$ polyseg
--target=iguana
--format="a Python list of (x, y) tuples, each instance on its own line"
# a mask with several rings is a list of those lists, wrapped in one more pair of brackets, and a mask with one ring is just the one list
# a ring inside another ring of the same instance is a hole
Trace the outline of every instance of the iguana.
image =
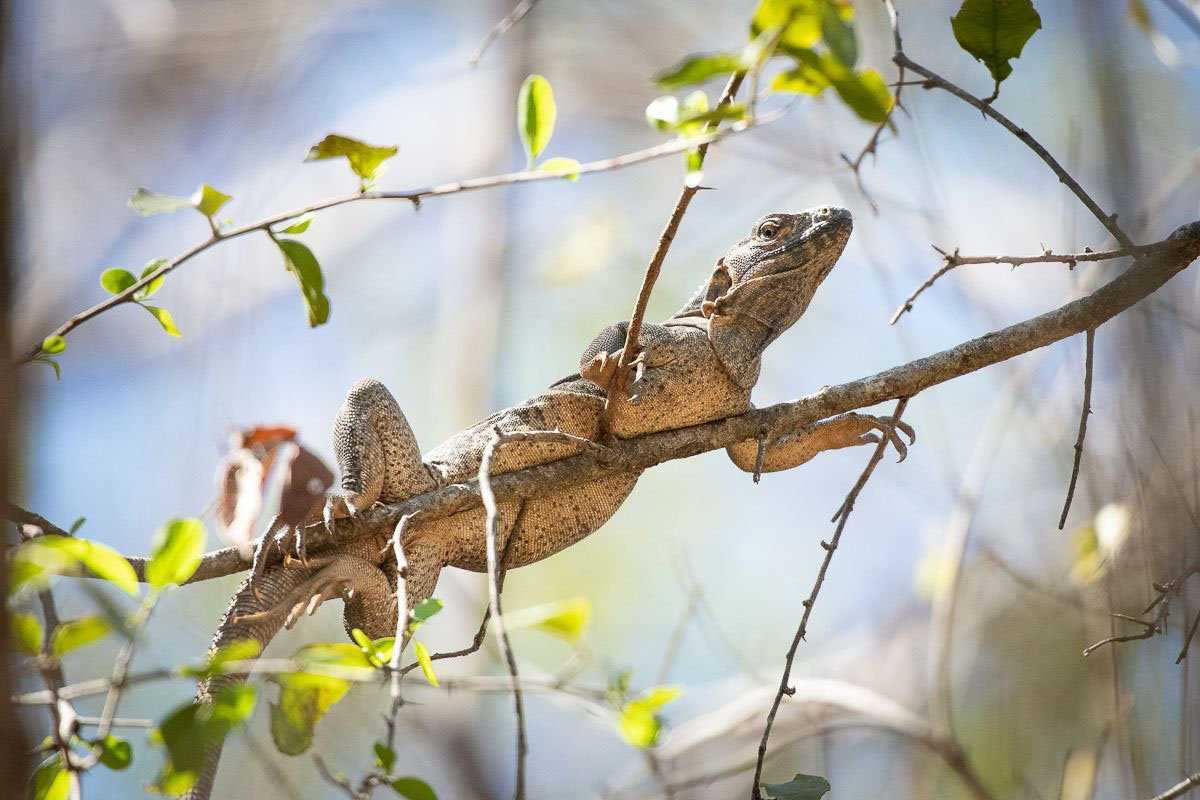
[[(486, 445), (499, 432), (556, 430), (596, 442), (695, 425), (747, 412), (765, 348), (799, 319), (840, 256), (853, 228), (849, 211), (824, 206), (799, 213), (771, 213), (757, 221), (749, 235), (731, 247), (696, 294), (668, 321), (642, 326), (636, 357), (628, 365), (621, 360), (629, 325), (621, 323), (605, 328), (583, 352), (578, 371), (521, 404), (504, 410), (455, 435), (424, 456), (399, 405), (380, 381), (365, 378), (353, 387), (337, 415), (333, 435), (341, 482), (326, 504), (325, 519), (353, 515), (378, 503), (393, 503), (477, 475)], [(376, 639), (396, 633), (396, 565), (386, 546), (391, 530), (358, 538), (316, 558), (273, 565), (242, 583), (215, 635), (212, 647), (250, 638), (265, 646), (280, 628), (329, 599), (344, 599), (344, 625)], [(618, 473), (534, 497), (499, 503), (497, 535), (505, 569), (527, 565), (555, 554), (600, 528), (631, 493), (640, 472)], [(762, 442), (748, 440), (727, 448), (730, 457), (741, 470), (770, 472), (798, 466), (825, 450), (890, 441), (903, 457), (907, 449), (897, 430), (914, 440), (913, 430), (903, 423), (856, 413), (846, 413)], [(445, 566), (485, 572), (485, 512), (477, 507), (446, 517), (412, 521), (403, 538), (408, 609), (431, 594)], [(516, 442), (496, 453), (491, 472), (497, 474), (577, 454), (580, 445), (556, 441)], [(188, 798), (208, 798), (219, 753), (215, 751)], [(205, 701), (213, 687), (202, 686), (197, 700)]]

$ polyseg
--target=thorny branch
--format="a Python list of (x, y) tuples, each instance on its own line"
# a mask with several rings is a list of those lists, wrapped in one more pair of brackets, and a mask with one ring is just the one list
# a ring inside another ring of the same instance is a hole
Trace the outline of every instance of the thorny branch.
[(477, 66), (490, 46), (524, 18), (537, 4), (538, 0), (520, 0), (509, 14), (502, 19), (488, 32), (469, 62), (472, 67)]
[[(784, 669), (768, 715), (758, 750), (751, 796), (756, 800), (761, 798), (760, 783), (770, 735), (775, 719), (784, 696), (795, 692), (790, 686), (791, 670), (799, 645), (805, 638), (811, 613), (823, 584), (834, 553), (839, 545), (841, 537), (857, 498), (878, 464), (882, 459), (889, 443), (888, 436), (883, 436), (859, 478), (833, 517), (837, 524), (834, 534), (828, 542), (820, 542), (825, 554), (808, 597), (803, 603), (804, 611), (786, 656)], [(908, 398), (901, 397), (891, 418), (893, 424), (899, 421), (908, 403)]]
[(1080, 469), (1088, 417), (1092, 412), (1091, 403), (1093, 376), (1095, 328), (1086, 331), (1084, 388), (1081, 414), (1077, 437), (1074, 447), (1074, 460), (1068, 489), (1058, 526), (1059, 530), (1063, 529), (1071, 506), (1076, 487)]

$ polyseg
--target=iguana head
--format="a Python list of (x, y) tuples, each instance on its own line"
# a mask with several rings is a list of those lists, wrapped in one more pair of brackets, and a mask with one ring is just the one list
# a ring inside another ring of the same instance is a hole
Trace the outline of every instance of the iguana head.
[(711, 277), (675, 318), (702, 316), (708, 319), (709, 338), (724, 368), (737, 383), (747, 389), (757, 381), (761, 352), (801, 317), (819, 287), (841, 255), (853, 227), (850, 211), (835, 207), (821, 207), (797, 213), (771, 213), (758, 220), (748, 237), (734, 244), (719, 261)]

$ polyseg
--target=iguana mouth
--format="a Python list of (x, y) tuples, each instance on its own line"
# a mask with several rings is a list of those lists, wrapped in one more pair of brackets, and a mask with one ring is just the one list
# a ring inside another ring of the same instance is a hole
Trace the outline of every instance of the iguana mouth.
[[(853, 228), (853, 218), (848, 210), (840, 208), (830, 208), (828, 216), (819, 219), (804, 230), (793, 235), (777, 248), (762, 254), (762, 260), (774, 259), (809, 243), (824, 243), (839, 237), (843, 245), (848, 240)], [(771, 274), (776, 275), (786, 274), (804, 266), (801, 261)]]

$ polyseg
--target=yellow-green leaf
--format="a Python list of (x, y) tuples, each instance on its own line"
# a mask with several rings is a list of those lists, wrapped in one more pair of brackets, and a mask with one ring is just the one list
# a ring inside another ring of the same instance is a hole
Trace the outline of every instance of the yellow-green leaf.
[[(165, 275), (161, 275), (135, 292), (133, 296), (135, 300), (141, 300), (151, 296), (159, 290), (165, 281)], [(143, 270), (138, 280), (144, 279), (152, 273), (165, 266), (170, 263), (167, 259), (159, 258), (149, 262)]]
[(88, 539), (50, 535), (44, 535), (22, 545), (13, 558), (13, 575), (21, 577), (20, 582), (14, 577), (15, 588), (26, 581), (43, 578), (48, 574), (72, 574), (81, 565), (97, 576), (113, 583), (132, 596), (138, 594), (138, 584), (136, 576), (128, 561), (111, 547)]
[(89, 616), (61, 623), (51, 632), (51, 651), (55, 656), (60, 656), (104, 638), (112, 629), (112, 625), (106, 618), (99, 616)]
[(439, 686), (439, 681), (434, 671), (429, 652), (425, 645), (419, 641), (414, 641), (414, 651), (423, 675), (429, 684), (435, 687)]
[(521, 610), (505, 615), (505, 622), (512, 629), (527, 627), (533, 627), (562, 638), (575, 645), (583, 635), (590, 620), (592, 609), (589, 601), (584, 596), (545, 604)]
[(192, 205), (206, 217), (211, 219), (232, 197), (218, 190), (204, 182), (189, 199)]
[(305, 673), (290, 673), (278, 676), (275, 680), (280, 686), (279, 702), (270, 705), (270, 728), (272, 737), (279, 751), (288, 755), (298, 755), (308, 750), (312, 743), (315, 725), (331, 707), (344, 697), (350, 686), (348, 681), (335, 677)]
[(132, 748), (130, 742), (110, 734), (102, 739), (89, 740), (91, 744), (100, 750), (100, 762), (111, 769), (120, 771), (127, 768), (132, 763), (133, 757)]
[(262, 648), (259, 642), (252, 639), (239, 639), (221, 646), (207, 656), (203, 665), (199, 667), (188, 667), (183, 670), (184, 674), (201, 679), (207, 679), (213, 675), (221, 673), (223, 666), (229, 663), (244, 661), (257, 657), (260, 653)]
[(192, 198), (156, 193), (144, 188), (138, 188), (128, 201), (128, 205), (141, 216), (148, 216), (166, 213), (171, 213), (194, 205)]
[(853, 25), (841, 12), (839, 5), (831, 0), (823, 0), (823, 10), (821, 23), (823, 40), (832, 54), (848, 68), (854, 68), (858, 58), (858, 46), (856, 34)]
[(312, 212), (303, 215), (294, 221), (288, 226), (280, 231), (280, 233), (291, 234), (300, 234), (306, 232), (315, 216)]
[(46, 336), (43, 341), (41, 349), (42, 353), (51, 355), (60, 353), (66, 350), (67, 344), (64, 337), (57, 335)]
[(68, 771), (63, 769), (60, 754), (56, 753), (47, 758), (40, 764), (31, 777), (30, 782), (30, 794), (31, 800), (67, 800), (70, 790), (70, 775)]
[(821, 40), (824, 5), (823, 0), (760, 0), (752, 18), (750, 29), (752, 37), (757, 37), (765, 32), (773, 32), (787, 24), (779, 44), (784, 47), (810, 48)]
[(575, 159), (563, 157), (555, 157), (546, 160), (538, 166), (538, 170), (544, 172), (564, 172), (563, 177), (570, 181), (577, 181), (579, 178), (579, 172), (580, 162)]
[(517, 104), (517, 125), (530, 164), (543, 151), (553, 135), (556, 117), (556, 104), (552, 88), (548, 80), (540, 75), (534, 74), (527, 77), (520, 88)]
[(701, 83), (714, 77), (740, 71), (747, 68), (740, 55), (732, 53), (718, 53), (714, 54), (689, 56), (671, 68), (657, 74), (654, 79), (660, 88), (668, 90)]
[(132, 273), (127, 270), (119, 268), (110, 268), (102, 273), (100, 280), (101, 286), (111, 294), (116, 295), (122, 293), (137, 282), (137, 280)]
[(413, 777), (403, 777), (390, 780), (388, 784), (396, 793), (407, 800), (437, 800), (437, 796), (433, 789), (423, 780)]
[(39, 621), (33, 615), (17, 612), (10, 614), (11, 632), (17, 649), (28, 655), (37, 656), (42, 650), (44, 639), (43, 629)]
[(398, 152), (398, 146), (374, 146), (348, 136), (329, 134), (310, 148), (306, 158), (306, 162), (342, 157), (347, 159), (352, 170), (360, 179), (360, 184), (364, 189), (374, 181), (380, 172), (380, 166)]
[(1035, 32), (1041, 28), (1041, 18), (1030, 0), (965, 0), (951, 21), (954, 35), (961, 47), (987, 67), (997, 86), (1012, 73), (1010, 61), (1020, 56), (1025, 45)]
[(623, 706), (618, 719), (618, 729), (623, 738), (630, 744), (639, 748), (653, 747), (657, 742), (661, 729), (661, 721), (658, 712), (662, 707), (678, 698), (682, 690), (676, 686), (659, 686), (651, 688)]
[(174, 337), (181, 337), (181, 332), (177, 327), (170, 312), (167, 309), (143, 303), (138, 303), (144, 308), (155, 318), (167, 334)]
[(224, 740), (230, 731), (253, 713), (257, 696), (257, 688), (249, 684), (238, 684), (224, 687), (216, 692), (210, 705), (198, 705), (190, 701), (181, 705), (168, 715), (151, 738), (166, 747), (167, 757), (154, 788), (163, 794), (178, 795), (187, 791), (194, 784), (210, 747)]
[(154, 589), (161, 589), (169, 585), (183, 584), (191, 577), (200, 563), (206, 538), (206, 532), (202, 522), (195, 518), (176, 518), (168, 521), (156, 534), (150, 559), (146, 566), (146, 580)]
[(310, 249), (300, 241), (289, 239), (275, 239), (285, 259), (285, 267), (297, 277), (306, 309), (310, 327), (315, 327), (326, 322), (330, 312), (330, 302), (324, 291), (324, 280), (320, 265)]
[(664, 132), (673, 130), (678, 122), (680, 112), (678, 99), (673, 96), (664, 96), (655, 99), (648, 104), (645, 111), (647, 122), (653, 127)]

